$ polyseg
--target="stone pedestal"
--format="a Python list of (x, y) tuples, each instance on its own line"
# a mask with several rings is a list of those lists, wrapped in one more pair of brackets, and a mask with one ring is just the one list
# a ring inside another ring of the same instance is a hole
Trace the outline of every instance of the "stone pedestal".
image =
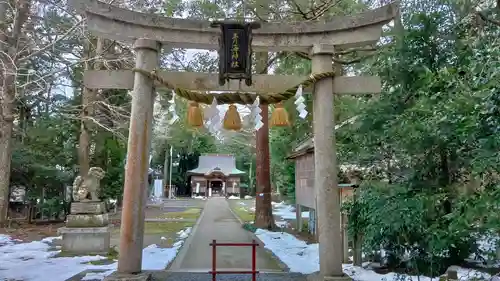
[(110, 236), (109, 219), (104, 202), (73, 202), (71, 206), (71, 214), (67, 216), (66, 226), (59, 229), (58, 231), (61, 236), (62, 234), (62, 251), (70, 253), (81, 254), (108, 254), (110, 249)]
[(102, 214), (106, 213), (106, 207), (104, 202), (89, 201), (87, 202), (75, 202), (71, 203), (70, 213), (73, 214)]

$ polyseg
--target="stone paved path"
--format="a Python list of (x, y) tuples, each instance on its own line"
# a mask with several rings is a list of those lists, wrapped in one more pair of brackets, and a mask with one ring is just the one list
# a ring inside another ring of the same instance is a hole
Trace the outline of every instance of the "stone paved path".
[[(215, 238), (218, 242), (249, 243), (256, 237), (251, 233), (243, 229), (240, 223), (231, 211), (228, 202), (223, 198), (208, 199), (198, 225), (195, 227), (194, 232), (188, 239), (177, 257), (172, 264), (169, 269), (173, 271), (178, 271), (185, 272), (190, 271), (205, 272), (210, 270), (212, 266), (212, 249), (209, 245)], [(251, 247), (217, 247), (217, 269), (226, 270), (251, 270)], [(268, 252), (261, 246), (257, 248), (257, 269), (264, 272), (271, 272), (282, 271), (278, 261)]]

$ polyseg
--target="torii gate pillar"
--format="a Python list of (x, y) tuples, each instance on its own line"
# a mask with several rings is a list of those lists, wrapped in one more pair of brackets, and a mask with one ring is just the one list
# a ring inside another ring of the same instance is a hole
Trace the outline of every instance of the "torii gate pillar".
[[(320, 280), (350, 280), (342, 271), (342, 257), (343, 251), (341, 235), (340, 215), (340, 194), (337, 185), (337, 173), (335, 141), (334, 100), (334, 93), (333, 78), (327, 78), (319, 81), (315, 84), (313, 96), (313, 121), (315, 170), (314, 179), (314, 188), (316, 192), (316, 197), (318, 224), (319, 244)], [(321, 73), (333, 71), (332, 58), (334, 51), (333, 46), (323, 45), (313, 45), (312, 52), (312, 73)]]
[[(144, 224), (147, 195), (148, 158), (151, 144), (153, 109), (155, 94), (154, 82), (143, 74), (135, 72), (129, 131), (123, 201), (120, 234), (120, 239), (118, 263), (118, 274), (133, 274), (141, 272)], [(152, 71), (158, 66), (158, 53), (161, 45), (156, 41), (144, 39), (137, 39), (133, 45), (136, 52), (136, 68)]]

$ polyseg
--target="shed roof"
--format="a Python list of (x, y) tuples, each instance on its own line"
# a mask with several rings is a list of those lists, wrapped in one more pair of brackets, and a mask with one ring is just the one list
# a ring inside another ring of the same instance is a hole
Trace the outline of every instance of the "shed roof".
[(294, 159), (303, 155), (311, 153), (314, 153), (314, 138), (312, 137), (310, 137), (295, 147), (292, 153), (288, 156), (287, 155), (287, 159)]
[[(294, 159), (308, 153), (314, 153), (314, 139), (313, 137), (309, 137), (304, 141), (298, 144), (291, 154), (286, 158), (288, 159)], [(335, 130), (339, 129), (345, 125), (354, 123), (358, 117), (359, 116), (354, 116), (352, 117), (347, 119), (343, 122), (335, 126)]]
[(246, 173), (236, 168), (236, 161), (233, 155), (217, 154), (205, 154), (200, 156), (199, 157), (199, 163), (197, 168), (192, 170), (188, 171), (188, 174), (201, 175), (208, 175), (214, 172), (220, 172), (226, 176), (233, 175), (242, 175)]

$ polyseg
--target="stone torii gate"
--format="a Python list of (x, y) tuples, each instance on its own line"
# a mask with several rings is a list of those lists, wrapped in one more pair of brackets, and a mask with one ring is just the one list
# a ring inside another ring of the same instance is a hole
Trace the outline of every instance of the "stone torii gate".
[[(89, 88), (99, 89), (133, 89), (128, 145), (128, 154), (125, 180), (118, 267), (118, 274), (133, 275), (141, 272), (148, 161), (148, 153), (151, 144), (153, 108), (156, 87), (163, 87), (164, 83), (160, 84), (144, 73), (131, 70), (120, 70), (115, 71), (99, 70), (85, 72), (84, 85)], [(337, 173), (334, 126), (334, 94), (363, 94), (380, 92), (381, 84), (379, 77), (350, 77), (339, 76), (323, 78), (313, 86), (313, 106), (315, 154), (315, 185), (317, 205), (320, 258), (320, 276), (326, 280), (334, 280), (346, 278), (342, 271), (342, 246), (340, 216), (340, 195), (337, 186)], [(96, 36), (132, 44), (136, 53), (135, 68), (153, 72), (158, 66), (158, 54), (162, 47), (218, 50), (221, 30), (210, 27), (211, 23), (207, 21), (173, 18), (136, 12), (110, 5), (94, 0), (70, 0), (70, 7), (87, 17), (87, 28)], [(312, 57), (312, 73), (333, 73), (332, 57), (337, 50), (377, 43), (382, 33), (382, 26), (392, 20), (397, 14), (397, 4), (393, 3), (377, 9), (351, 16), (335, 17), (328, 21), (320, 21), (285, 23), (262, 23), (261, 28), (253, 31), (252, 49), (256, 52), (292, 51), (309, 53)], [(280, 93), (308, 78), (303, 76), (254, 75), (252, 86), (247, 86), (231, 81), (224, 86), (218, 86), (218, 74), (156, 71), (156, 75), (169, 84), (182, 89), (198, 91), (221, 91), (267, 93)]]

